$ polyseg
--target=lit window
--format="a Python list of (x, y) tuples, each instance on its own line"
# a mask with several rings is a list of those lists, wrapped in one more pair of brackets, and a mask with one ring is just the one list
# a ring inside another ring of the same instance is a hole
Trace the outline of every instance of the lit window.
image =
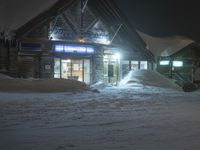
[(160, 60), (160, 65), (169, 65), (169, 61), (167, 60), (162, 60), (161, 62)]
[(148, 62), (146, 61), (141, 61), (140, 64), (140, 70), (147, 70), (148, 68)]
[(176, 67), (182, 67), (183, 66), (183, 62), (181, 61), (173, 61), (173, 66)]

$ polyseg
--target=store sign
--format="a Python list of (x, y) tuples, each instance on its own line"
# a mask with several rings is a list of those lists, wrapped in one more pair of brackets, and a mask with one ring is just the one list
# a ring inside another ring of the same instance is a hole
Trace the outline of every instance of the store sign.
[(94, 52), (94, 48), (90, 46), (80, 46), (68, 45), (64, 45), (58, 44), (60, 45), (55, 45), (55, 52), (69, 53), (76, 54), (74, 53), (83, 54), (93, 54)]

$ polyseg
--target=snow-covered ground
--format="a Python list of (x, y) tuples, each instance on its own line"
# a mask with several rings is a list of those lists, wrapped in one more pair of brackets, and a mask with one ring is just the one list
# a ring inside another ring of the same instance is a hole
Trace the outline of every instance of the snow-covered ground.
[[(135, 73), (131, 72), (128, 78), (121, 82), (120, 86), (116, 87), (107, 87), (99, 86), (99, 93), (88, 90), (55, 93), (55, 92), (48, 93), (36, 92), (13, 92), (9, 91), (0, 92), (0, 150), (92, 150), (195, 150), (200, 149), (200, 116), (199, 118), (200, 110), (200, 92), (184, 93), (179, 89), (174, 88), (173, 82), (165, 86), (161, 87), (165, 82), (164, 77), (160, 76), (159, 81), (162, 81), (162, 84), (158, 85), (152, 79), (160, 75), (152, 72), (139, 71)], [(145, 73), (152, 74), (148, 77)]]

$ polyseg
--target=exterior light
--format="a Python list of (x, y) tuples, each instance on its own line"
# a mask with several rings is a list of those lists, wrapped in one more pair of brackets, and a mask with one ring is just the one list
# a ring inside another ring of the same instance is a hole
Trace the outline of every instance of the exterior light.
[(121, 56), (119, 53), (115, 53), (113, 56), (113, 59), (119, 60)]
[(160, 65), (169, 65), (169, 60), (162, 60), (161, 62), (160, 60)]
[(96, 42), (99, 43), (108, 45), (112, 42), (107, 38), (109, 37), (104, 37), (96, 39)]
[(80, 43), (85, 43), (85, 39), (82, 37), (80, 37), (79, 40)]
[(173, 67), (182, 67), (183, 66), (183, 62), (181, 61), (173, 61)]

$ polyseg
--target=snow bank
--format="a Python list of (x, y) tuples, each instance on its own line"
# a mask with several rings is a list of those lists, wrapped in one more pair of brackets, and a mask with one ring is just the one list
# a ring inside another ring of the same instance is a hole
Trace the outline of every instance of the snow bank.
[(2, 79), (0, 77), (0, 91), (5, 92), (45, 92), (67, 92), (80, 91), (87, 90), (88, 88), (85, 83), (73, 80), (57, 79), (4, 79), (6, 78)]
[(119, 86), (127, 86), (125, 85), (132, 86), (142, 85), (153, 86), (165, 88), (169, 88), (179, 90), (181, 89), (178, 85), (174, 83), (174, 81), (169, 79), (158, 73), (154, 71), (148, 70), (140, 70), (136, 71), (130, 71), (128, 75), (119, 83)]
[(4, 74), (0, 73), (0, 79), (11, 79), (13, 78)]

